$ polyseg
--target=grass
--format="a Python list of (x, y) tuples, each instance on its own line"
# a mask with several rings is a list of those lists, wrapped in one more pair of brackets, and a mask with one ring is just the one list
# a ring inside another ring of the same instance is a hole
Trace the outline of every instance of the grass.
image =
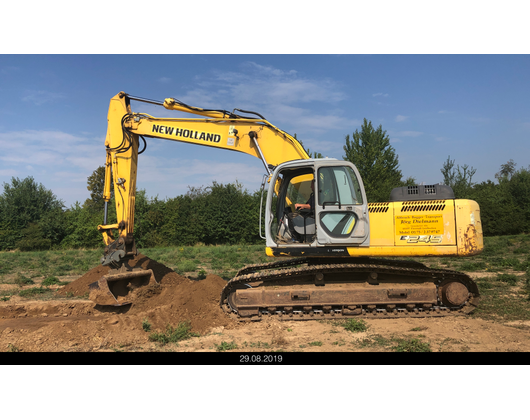
[[(264, 245), (232, 245), (210, 246), (198, 245), (182, 247), (146, 248), (139, 250), (145, 255), (179, 272), (199, 279), (203, 278), (209, 273), (217, 274), (226, 279), (230, 278), (241, 268), (249, 264), (261, 263), (274, 260), (265, 255)], [(10, 275), (15, 277), (19, 272), (21, 276), (31, 279), (35, 276), (56, 277), (71, 275), (81, 275), (98, 265), (102, 252), (101, 248), (90, 250), (62, 250), (31, 252), (0, 252), (0, 276)], [(469, 272), (485, 271), (492, 272), (509, 270), (524, 271), (530, 268), (530, 239), (530, 235), (515, 235), (507, 237), (484, 237), (485, 251), (480, 255), (463, 259), (455, 257), (431, 258), (411, 258), (412, 260), (425, 263), (430, 266)]]
[(41, 285), (43, 286), (60, 285), (64, 285), (68, 284), (68, 282), (64, 282), (59, 280), (57, 277), (53, 276), (49, 276), (42, 281)]
[(47, 288), (43, 288), (42, 286), (40, 287), (35, 287), (27, 289), (21, 290), (18, 294), (19, 296), (24, 297), (32, 297), (34, 296), (53, 293), (53, 291)]
[(423, 342), (419, 339), (415, 338), (407, 339), (403, 339), (399, 338), (394, 340), (397, 344), (391, 348), (396, 352), (431, 352), (430, 344)]
[(351, 342), (356, 346), (362, 348), (381, 348), (396, 352), (431, 352), (430, 344), (422, 341), (418, 338), (405, 338), (395, 337), (387, 338), (377, 334), (376, 334)]
[[(59, 278), (63, 276), (81, 276), (100, 264), (103, 249), (58, 250), (31, 252), (0, 252), (0, 284), (15, 284), (21, 287), (38, 283), (38, 277), (45, 279), (41, 286), (64, 285)], [(196, 280), (205, 279), (208, 274), (216, 274), (226, 280), (233, 278), (239, 269), (249, 264), (261, 263), (273, 260), (265, 255), (264, 245), (235, 245), (209, 246), (199, 246), (155, 248), (146, 248), (139, 250), (145, 255), (165, 265), (179, 273)], [(37, 292), (32, 292), (33, 297), (38, 296)], [(8, 299), (4, 295), (1, 299)]]
[(69, 283), (61, 281), (56, 276), (49, 276), (43, 280), (39, 286), (29, 288), (21, 289), (24, 286), (36, 284), (34, 283), (36, 282), (18, 272), (13, 282), (20, 287), (17, 289), (6, 290), (0, 291), (0, 301), (4, 302), (9, 300), (14, 295), (26, 298), (37, 298), (47, 300), (53, 297), (55, 290), (49, 288), (49, 286), (56, 285), (64, 285)]
[(343, 325), (343, 326), (347, 331), (354, 332), (363, 332), (367, 330), (368, 328), (364, 320), (348, 319), (350, 320), (345, 321)]
[(270, 349), (271, 347), (270, 343), (258, 341), (257, 343), (255, 342), (247, 343), (246, 341), (242, 343), (243, 347), (260, 348)]
[(239, 269), (249, 264), (261, 263), (273, 260), (265, 255), (264, 245), (239, 245), (199, 246), (182, 247), (150, 248), (141, 250), (142, 253), (175, 270), (180, 273), (188, 275), (193, 278), (200, 279), (205, 278), (207, 274), (212, 273), (218, 275), (227, 280), (233, 277)]
[(168, 323), (165, 333), (161, 333), (155, 332), (149, 335), (149, 341), (159, 342), (163, 344), (172, 343), (177, 343), (180, 341), (187, 339), (191, 337), (198, 336), (198, 334), (191, 332), (191, 323), (188, 321), (183, 321), (178, 324), (176, 328), (171, 327)]
[(145, 332), (149, 332), (151, 329), (151, 325), (147, 318), (144, 318), (142, 322), (142, 328)]
[(19, 272), (26, 277), (30, 277), (34, 274), (46, 277), (51, 276), (82, 275), (99, 264), (99, 260), (102, 254), (102, 249), (84, 250), (60, 250), (29, 252), (0, 252), (0, 275), (15, 275)]
[(467, 273), (481, 273), (474, 280), (478, 286), (481, 298), (478, 308), (470, 316), (491, 320), (505, 321), (530, 320), (530, 236), (525, 234), (499, 237), (484, 237), (484, 251), (479, 255), (462, 259), (453, 257), (437, 258), (418, 258), (417, 261), (422, 262), (431, 267), (435, 264), (439, 264), (441, 268), (463, 271)]
[(21, 287), (25, 285), (35, 284), (35, 282), (31, 279), (25, 276), (20, 273), (17, 273), (17, 277), (15, 278), (14, 283)]
[[(448, 257), (434, 258), (410, 258), (432, 267), (473, 273), (481, 295), (479, 306), (470, 316), (476, 318), (502, 322), (521, 320), (530, 320), (530, 235), (515, 235), (508, 237), (498, 237), (484, 238), (485, 250), (481, 255), (465, 258)], [(0, 283), (11, 285), (13, 288), (0, 290), (0, 302), (6, 302), (14, 295), (35, 299), (49, 299), (55, 292), (49, 287), (67, 284), (59, 280), (61, 276), (81, 275), (98, 265), (102, 250), (71, 250), (65, 251), (21, 252), (0, 252)], [(262, 245), (202, 246), (140, 249), (143, 254), (167, 266), (196, 280), (204, 279), (208, 274), (216, 274), (226, 279), (232, 278), (241, 267), (275, 260), (266, 256)], [(373, 334), (348, 342), (341, 339), (330, 343), (335, 348), (348, 345), (363, 349), (396, 352), (431, 352), (431, 344), (417, 333), (426, 327), (416, 327), (410, 329), (414, 336), (389, 337)], [(153, 332), (151, 323), (146, 317), (142, 322), (142, 328), (149, 336), (149, 340), (163, 344), (175, 343), (198, 335), (191, 332), (191, 325), (187, 320), (174, 327), (168, 325), (164, 331)], [(345, 330), (355, 333), (370, 331), (364, 320), (355, 318), (344, 321), (320, 321), (333, 324), (332, 334)], [(439, 344), (439, 351), (448, 351), (453, 347), (465, 351), (470, 350), (464, 344), (446, 339)], [(236, 342), (222, 341), (213, 348), (219, 352), (238, 349)], [(245, 343), (241, 346), (271, 351), (271, 344), (263, 342)], [(323, 346), (321, 341), (299, 344), (300, 349)], [(287, 332), (292, 333), (292, 328), (287, 328)], [(19, 350), (14, 347), (10, 351)]]
[(216, 351), (220, 352), (230, 350), (236, 349), (238, 348), (237, 344), (233, 341), (229, 343), (228, 343), (224, 341), (217, 345), (218, 344), (215, 345), (216, 349)]
[(489, 320), (513, 321), (516, 320), (530, 320), (530, 308), (529, 289), (527, 288), (526, 275), (517, 276), (510, 274), (498, 274), (497, 276), (491, 277), (480, 277), (475, 279), (478, 285), (481, 296), (481, 301), (471, 316)]

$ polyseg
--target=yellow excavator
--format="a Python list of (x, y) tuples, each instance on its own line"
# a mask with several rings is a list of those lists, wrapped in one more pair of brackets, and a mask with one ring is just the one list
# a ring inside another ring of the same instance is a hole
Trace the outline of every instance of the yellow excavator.
[[(464, 257), (478, 254), (484, 249), (479, 206), (475, 201), (456, 199), (450, 187), (438, 184), (410, 186), (394, 189), (387, 203), (368, 203), (360, 174), (353, 163), (332, 159), (312, 159), (294, 137), (270, 123), (258, 113), (239, 109), (230, 111), (193, 107), (171, 97), (162, 102), (132, 96), (121, 92), (110, 100), (106, 141), (105, 210), (104, 224), (99, 226), (106, 246), (101, 264), (110, 268), (109, 273), (90, 286), (90, 299), (99, 305), (115, 305), (135, 304), (125, 298), (134, 287), (157, 282), (152, 271), (132, 268), (127, 262), (138, 254), (133, 234), (138, 156), (145, 149), (147, 137), (183, 142), (246, 153), (260, 159), (265, 166), (260, 213), (260, 235), (266, 242), (266, 254), (271, 257), (282, 257), (273, 262), (244, 267), (225, 286), (220, 297), (220, 306), (228, 314), (240, 320), (259, 320), (265, 317), (302, 320), (350, 317), (424, 317), (468, 314), (480, 302), (477, 284), (466, 274), (449, 270), (428, 268), (410, 257)], [(131, 110), (132, 100), (158, 105), (170, 110), (194, 114), (193, 118), (158, 118)], [(117, 224), (107, 224), (107, 206), (110, 199), (111, 174), (114, 180)]]

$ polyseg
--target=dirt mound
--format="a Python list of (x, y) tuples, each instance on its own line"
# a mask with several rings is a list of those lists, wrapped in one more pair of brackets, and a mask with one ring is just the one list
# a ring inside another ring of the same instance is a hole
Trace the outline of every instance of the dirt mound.
[[(71, 294), (74, 296), (83, 296), (89, 292), (89, 284), (94, 283), (109, 272), (109, 268), (99, 265), (81, 277), (62, 288), (58, 293), (59, 294), (64, 296)], [(152, 269), (156, 279), (160, 282), (165, 280), (166, 276), (172, 273), (176, 274), (173, 270), (164, 265), (152, 260), (140, 253), (133, 259), (129, 260), (129, 266), (132, 268)]]
[(98, 266), (78, 279), (70, 283), (57, 291), (57, 294), (65, 296), (82, 296), (89, 291), (88, 285), (96, 281), (100, 278), (108, 273), (109, 269), (108, 267)]
[[(159, 284), (147, 286), (132, 291), (128, 297), (133, 303), (130, 307), (118, 308), (100, 308), (105, 312), (113, 311), (133, 316), (140, 316), (149, 320), (153, 327), (162, 330), (169, 324), (174, 326), (183, 321), (190, 321), (194, 332), (203, 333), (215, 327), (232, 325), (233, 321), (223, 312), (219, 305), (219, 301), (222, 289), (226, 283), (222, 278), (214, 275), (208, 275), (205, 280), (194, 281), (179, 275), (168, 267), (141, 254), (129, 262), (131, 268), (139, 267), (152, 270)], [(58, 293), (62, 295), (85, 296), (89, 291), (89, 285), (108, 273), (108, 267), (98, 266), (81, 277), (62, 288)]]

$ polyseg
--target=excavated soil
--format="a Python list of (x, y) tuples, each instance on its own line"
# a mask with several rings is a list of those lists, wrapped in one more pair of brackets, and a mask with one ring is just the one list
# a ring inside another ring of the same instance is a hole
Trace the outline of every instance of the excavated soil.
[[(207, 276), (204, 280), (194, 281), (179, 275), (166, 266), (148, 258), (140, 253), (130, 264), (130, 268), (141, 268), (145, 270), (152, 270), (156, 279), (159, 284), (151, 285), (134, 290), (123, 300), (134, 301), (133, 305), (119, 309), (111, 309), (115, 312), (123, 312), (130, 316), (144, 315), (155, 328), (162, 328), (169, 324), (177, 323), (183, 320), (191, 321), (192, 332), (203, 334), (212, 328), (231, 325), (231, 320), (223, 312), (219, 306), (219, 299), (222, 289), (226, 283), (222, 278), (214, 275)], [(67, 285), (57, 292), (60, 295), (86, 296), (89, 291), (89, 285), (108, 273), (108, 267), (98, 266), (81, 277)], [(103, 311), (109, 311), (109, 308), (97, 308)]]
[[(95, 352), (100, 351), (150, 351), (213, 352), (221, 350), (240, 352), (269, 351), (310, 352), (342, 352), (391, 351), (392, 338), (412, 339), (416, 338), (429, 344), (432, 351), (452, 352), (485, 351), (530, 351), (530, 323), (524, 321), (509, 323), (487, 321), (470, 317), (387, 319), (367, 319), (368, 331), (352, 333), (331, 322), (315, 321), (279, 321), (274, 319), (257, 322), (237, 322), (224, 313), (219, 305), (219, 298), (226, 281), (216, 275), (209, 275), (203, 280), (194, 281), (179, 275), (166, 266), (139, 254), (129, 265), (133, 268), (152, 269), (158, 283), (134, 290), (128, 297), (134, 304), (121, 307), (100, 307), (87, 299), (90, 284), (107, 274), (108, 269), (98, 266), (79, 278), (57, 290), (55, 300), (30, 300), (14, 297), (7, 302), (0, 302), (0, 351), (42, 352), (69, 351)], [(148, 340), (151, 332), (164, 332), (168, 325), (175, 327), (182, 321), (189, 321), (196, 336), (175, 344), (164, 345)], [(150, 332), (144, 329), (145, 323), (150, 323)]]

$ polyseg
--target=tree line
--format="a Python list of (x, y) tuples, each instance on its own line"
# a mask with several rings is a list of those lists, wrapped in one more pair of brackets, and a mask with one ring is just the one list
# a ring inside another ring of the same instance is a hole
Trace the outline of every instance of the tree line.
[[(186, 194), (162, 200), (157, 197), (149, 199), (145, 190), (137, 191), (135, 209), (135, 238), (139, 248), (165, 246), (205, 244), (249, 244), (258, 243), (260, 239), (258, 234), (260, 194), (248, 192), (237, 182), (224, 185), (216, 182), (205, 188), (190, 188)], [(4, 192), (0, 197), (0, 250), (18, 249), (23, 251), (44, 250), (50, 249), (95, 248), (103, 246), (101, 233), (97, 230), (97, 226), (103, 224), (103, 205), (102, 200), (87, 199), (84, 204), (76, 203), (65, 209), (64, 203), (30, 177), (23, 179), (13, 178), (10, 184), (4, 184)], [(108, 224), (116, 223), (114, 196), (109, 203)]]
[[(148, 198), (145, 190), (137, 190), (135, 216), (135, 238), (139, 247), (177, 246), (202, 244), (252, 244), (262, 242), (259, 236), (260, 192), (248, 192), (237, 181), (225, 185), (215, 182), (206, 187), (189, 187), (188, 193), (172, 198)], [(18, 249), (23, 251), (52, 249), (95, 248), (103, 246), (102, 237), (96, 227), (103, 222), (103, 200), (104, 166), (96, 169), (88, 178), (87, 187), (91, 196), (82, 204), (77, 202), (69, 208), (49, 190), (30, 176), (24, 179), (12, 178), (11, 183), (4, 183), (0, 201), (0, 250)], [(480, 205), (484, 236), (493, 236), (530, 232), (530, 169), (518, 168), (513, 160), (501, 165), (495, 181), (472, 182), (477, 169), (464, 165), (457, 165), (449, 156), (442, 166), (443, 183), (452, 187), (456, 197), (476, 200)], [(404, 179), (399, 168), (398, 156), (382, 126), (375, 128), (365, 118), (361, 130), (345, 137), (344, 154), (343, 159), (354, 163), (358, 168), (364, 183), (369, 203), (388, 201), (392, 188), (415, 184), (414, 178)], [(109, 205), (109, 224), (117, 222), (113, 196)], [(307, 151), (310, 156), (321, 157), (320, 153)]]
[(444, 184), (452, 187), (456, 198), (465, 198), (474, 200), (479, 204), (484, 235), (489, 236), (511, 235), (515, 234), (526, 233), (530, 232), (530, 167), (516, 169), (516, 163), (511, 159), (506, 163), (500, 165), (500, 170), (495, 174), (496, 182), (490, 180), (479, 183), (472, 182), (476, 169), (465, 165), (455, 165), (455, 160), (451, 160), (449, 155), (441, 170), (444, 177)]

